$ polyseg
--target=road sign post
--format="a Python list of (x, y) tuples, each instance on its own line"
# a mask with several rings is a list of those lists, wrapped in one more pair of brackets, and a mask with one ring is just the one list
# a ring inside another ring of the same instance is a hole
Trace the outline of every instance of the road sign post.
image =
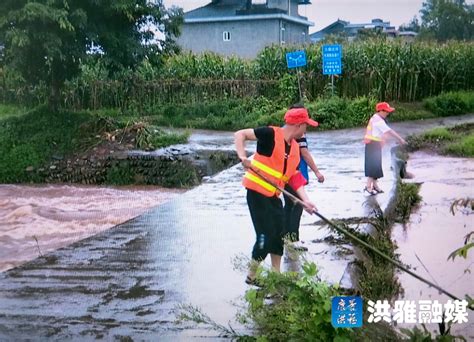
[(334, 44), (330, 45), (323, 45), (322, 48), (323, 72), (323, 75), (331, 75), (331, 81), (332, 95), (334, 95), (334, 75), (338, 75), (342, 74), (342, 45), (338, 44)]
[(307, 64), (305, 51), (303, 50), (299, 50), (301, 51), (297, 51), (291, 52), (286, 54), (287, 67), (290, 69), (294, 68), (297, 70), (298, 84), (300, 102), (304, 98), (302, 97), (301, 82), (301, 73), (299, 67), (305, 66)]

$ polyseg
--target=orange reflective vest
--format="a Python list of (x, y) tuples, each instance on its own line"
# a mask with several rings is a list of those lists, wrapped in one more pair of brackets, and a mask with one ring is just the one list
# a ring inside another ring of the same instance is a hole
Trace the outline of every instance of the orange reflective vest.
[[(291, 143), (290, 152), (285, 159), (285, 143), (283, 129), (279, 127), (271, 127), (274, 131), (274, 148), (271, 157), (263, 156), (257, 152), (251, 162), (252, 166), (256, 170), (272, 183), (283, 188), (290, 178), (296, 173), (300, 160), (299, 144), (293, 139)], [(248, 170), (245, 174), (242, 183), (245, 188), (253, 190), (267, 197), (279, 196), (280, 192), (276, 188), (265, 181), (252, 171)]]
[(376, 112), (370, 119), (367, 126), (366, 131), (366, 133), (364, 137), (364, 143), (367, 144), (371, 142), (372, 141), (377, 141), (381, 142), (382, 140), (381, 138), (373, 136), (373, 124), (381, 120), (383, 120)]

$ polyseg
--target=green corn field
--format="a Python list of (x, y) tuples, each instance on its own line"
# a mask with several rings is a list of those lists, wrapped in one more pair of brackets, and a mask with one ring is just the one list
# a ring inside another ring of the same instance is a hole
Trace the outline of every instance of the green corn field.
[[(210, 53), (199, 54), (183, 53), (168, 57), (160, 67), (154, 67), (146, 61), (136, 69), (112, 78), (104, 76), (104, 72), (94, 65), (88, 68), (78, 78), (67, 83), (63, 91), (63, 107), (71, 109), (134, 108), (153, 107), (162, 104), (207, 102), (224, 99), (265, 96), (270, 99), (285, 98), (285, 93), (296, 87), (290, 82), (297, 82), (296, 71), (287, 69), (285, 56), (287, 52), (304, 49), (307, 56), (307, 65), (299, 70), (304, 97), (312, 101), (324, 94), (331, 77), (322, 75), (322, 56), (320, 43), (303, 46), (274, 46), (266, 48), (253, 60), (246, 60), (236, 57), (225, 57)], [(400, 41), (371, 40), (343, 44), (343, 74), (335, 77), (337, 95), (348, 98), (371, 95), (381, 100), (412, 102), (447, 91), (470, 90), (474, 88), (474, 42), (449, 42), (444, 44), (423, 42), (408, 43)], [(24, 85), (0, 69), (0, 101), (27, 104), (43, 103), (47, 97), (47, 86), (32, 87)]]

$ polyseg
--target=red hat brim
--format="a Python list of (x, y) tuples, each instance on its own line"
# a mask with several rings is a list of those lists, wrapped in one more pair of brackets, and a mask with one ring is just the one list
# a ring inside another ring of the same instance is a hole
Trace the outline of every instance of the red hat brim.
[(305, 122), (306, 123), (311, 126), (315, 127), (319, 126), (319, 123), (313, 120), (308, 118)]

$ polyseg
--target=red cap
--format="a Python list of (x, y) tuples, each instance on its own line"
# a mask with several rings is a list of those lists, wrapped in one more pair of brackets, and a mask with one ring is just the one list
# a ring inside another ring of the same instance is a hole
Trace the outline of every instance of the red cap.
[(292, 109), (291, 109), (286, 112), (284, 117), (285, 123), (290, 124), (301, 124), (305, 123), (312, 126), (316, 127), (319, 125), (318, 122), (314, 121), (315, 120), (310, 119), (308, 112), (306, 108), (294, 108)]
[(392, 107), (386, 102), (381, 102), (376, 104), (376, 112), (383, 111), (390, 113), (394, 111), (396, 109)]

